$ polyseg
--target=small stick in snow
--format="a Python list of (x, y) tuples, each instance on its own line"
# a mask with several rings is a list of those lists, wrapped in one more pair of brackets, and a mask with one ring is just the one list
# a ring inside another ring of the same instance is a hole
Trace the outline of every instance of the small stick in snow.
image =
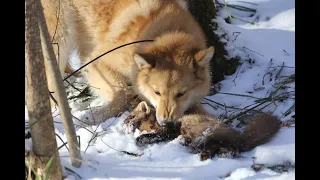
[(286, 55), (290, 56), (289, 52), (288, 54), (283, 48), (283, 50), (286, 54)]
[(105, 145), (114, 150), (120, 152), (125, 153), (125, 154), (137, 157), (140, 157), (144, 154), (138, 154), (130, 152), (125, 151), (121, 151), (114, 148), (107, 144), (101, 139), (101, 140)]
[(243, 48), (255, 53), (263, 57), (265, 57), (263, 55), (259, 53), (248, 48), (244, 46), (243, 47)]

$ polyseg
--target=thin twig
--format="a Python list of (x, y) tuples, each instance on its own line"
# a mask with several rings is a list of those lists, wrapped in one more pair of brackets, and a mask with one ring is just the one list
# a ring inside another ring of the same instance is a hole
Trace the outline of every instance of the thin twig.
[(56, 21), (57, 21), (55, 29), (51, 42), (53, 43), (57, 30), (59, 22), (60, 12), (61, 5), (60, 0), (59, 0), (58, 4), (59, 2), (58, 7), (58, 11)]
[[(66, 146), (68, 142), (64, 142), (64, 143), (56, 149), (60, 150), (63, 146), (68, 147)], [(68, 151), (69, 151), (69, 150), (68, 149)]]
[(242, 11), (251, 12), (255, 13), (257, 11), (254, 9), (243, 6), (237, 5), (227, 4), (228, 7)]
[(294, 68), (296, 67), (286, 66), (271, 66), (270, 68), (282, 67), (287, 68)]
[(108, 51), (107, 52), (100, 55), (94, 59), (84, 65), (79, 68), (63, 79), (64, 82), (66, 80), (82, 69), (91, 63), (97, 60), (101, 57), (113, 51), (126, 46), (138, 43), (145, 42), (152, 42), (155, 40), (143, 40), (139, 41), (136, 41), (122, 45), (112, 49)]
[(224, 0), (224, 4), (229, 17), (231, 20), (233, 18), (238, 20), (251, 24), (255, 24), (252, 22), (246, 21), (231, 15), (231, 14), (228, 9), (228, 6), (225, 0)]
[(89, 87), (85, 87), (85, 88), (78, 92), (81, 92), (79, 94), (68, 98), (69, 100), (85, 97), (92, 97), (92, 96), (89, 92)]
[(106, 127), (106, 131), (119, 117), (124, 113), (122, 113), (121, 112), (116, 116), (115, 120)]
[(256, 3), (254, 3), (246, 1), (232, 1), (235, 2), (240, 2), (249, 4), (254, 5), (259, 5)]
[(270, 102), (270, 103), (266, 105), (259, 109), (259, 111), (261, 111), (268, 106), (274, 102)]
[[(90, 124), (87, 124), (79, 119), (73, 115), (71, 113), (71, 116), (81, 123), (86, 124), (84, 125), (90, 126)], [(57, 107), (58, 105), (58, 104), (54, 97), (50, 94), (52, 93), (49, 93), (50, 97), (56, 104)], [(89, 130), (83, 125), (73, 124), (79, 126), (83, 128), (91, 133), (93, 133)], [(62, 122), (57, 122), (53, 121), (56, 123), (61, 123), (62, 125)]]
[(281, 72), (284, 66), (284, 61), (280, 69), (277, 74), (276, 73), (275, 79), (277, 79)]
[(73, 82), (73, 84), (76, 83), (76, 84), (85, 85), (88, 87), (97, 89), (101, 89), (100, 88), (92, 86), (86, 83), (78, 82)]
[(56, 109), (51, 113), (53, 114), (57, 111), (57, 107), (55, 106), (54, 108)]
[(77, 88), (73, 85), (67, 80), (66, 81), (70, 86), (76, 90), (81, 93), (81, 90)]
[(52, 100), (53, 102), (54, 100), (55, 105), (58, 106), (58, 102), (57, 101), (53, 96), (49, 90), (49, 96)]
[[(96, 132), (99, 126), (100, 126), (100, 122), (94, 131), (92, 136), (91, 137), (85, 150), (84, 152), (85, 154), (87, 150), (90, 145), (91, 141), (92, 141), (97, 137), (97, 133)], [(95, 119), (92, 112), (91, 107), (90, 109), (91, 115), (94, 122), (95, 125)], [(90, 108), (90, 105), (89, 106)]]
[(243, 108), (244, 109), (246, 109), (251, 106), (258, 104), (259, 103), (255, 103), (248, 105)]
[(242, 62), (240, 66), (237, 70), (237, 72), (235, 77), (232, 81), (235, 85), (236, 87), (236, 82), (235, 81), (238, 76), (239, 73), (243, 64)]
[(211, 103), (201, 102), (201, 104), (208, 105), (214, 109), (218, 109), (217, 108), (210, 104)]
[(77, 121), (83, 125), (90, 126), (92, 125), (90, 124), (89, 124), (83, 121), (76, 117), (77, 116), (72, 115), (72, 117), (76, 119)]
[(233, 32), (233, 36), (235, 33), (237, 34), (235, 38), (232, 42), (232, 43), (237, 40), (237, 37), (242, 33), (240, 32)]
[(70, 172), (74, 173), (76, 175), (81, 179), (82, 179), (82, 177), (74, 171), (69, 168), (65, 166), (64, 167), (65, 169)]
[[(90, 139), (86, 148), (84, 152), (85, 154), (87, 150), (90, 145), (90, 144), (98, 135), (98, 133), (94, 132)], [(96, 131), (96, 130), (95, 129), (95, 131)]]
[[(88, 129), (84, 126), (77, 124), (74, 125), (82, 128), (86, 130), (92, 134), (94, 133)], [(62, 122), (53, 121), (53, 122), (58, 124), (62, 124)]]
[(255, 53), (263, 57), (265, 57), (263, 55), (259, 53), (248, 48), (244, 46), (243, 47), (243, 48)]
[(85, 110), (89, 110), (91, 108), (91, 109), (94, 108), (98, 108), (103, 106), (101, 105), (97, 105), (99, 106), (93, 106), (91, 107), (91, 105), (89, 109), (89, 107), (82, 109)]
[(283, 51), (289, 56), (291, 54), (287, 53), (283, 48)]
[(102, 139), (101, 137), (101, 140), (105, 145), (114, 150), (120, 152), (125, 153), (125, 154), (137, 157), (140, 157), (144, 154), (138, 154), (125, 151), (121, 151), (114, 148), (105, 143)]
[(216, 92), (218, 93), (216, 94), (222, 94), (235, 96), (246, 97), (257, 99), (261, 99), (262, 98), (258, 98), (253, 96), (241, 94), (231, 93), (230, 93)]
[(254, 109), (266, 103), (264, 102), (261, 103), (249, 109), (238, 114), (238, 115), (231, 118), (226, 121), (228, 122), (240, 117), (241, 116)]
[(282, 117), (288, 116), (292, 109), (295, 107), (295, 103), (291, 106), (290, 107), (285, 113), (283, 113)]
[(263, 87), (265, 83), (264, 82), (265, 76), (269, 74), (271, 79), (272, 75), (272, 73), (270, 72), (266, 72), (268, 73), (264, 74), (262, 81), (262, 83)]
[(203, 98), (206, 100), (219, 105), (223, 107), (226, 107), (232, 109), (243, 110), (240, 108), (238, 108), (230, 106), (225, 106), (225, 105), (215, 101), (211, 100), (207, 98)]
[(67, 142), (65, 143), (60, 136), (56, 133), (55, 134), (60, 140), (63, 144), (61, 144), (63, 145), (59, 147), (58, 150), (62, 147), (65, 146), (68, 151), (69, 151), (69, 150), (66, 144), (67, 144)]
[(58, 115), (52, 116), (54, 118), (59, 116), (61, 114), (56, 114)]
[(110, 126), (124, 113), (119, 113), (111, 123), (104, 129), (105, 133), (102, 133), (96, 136), (97, 137), (103, 136), (104, 135), (109, 133), (107, 131)]

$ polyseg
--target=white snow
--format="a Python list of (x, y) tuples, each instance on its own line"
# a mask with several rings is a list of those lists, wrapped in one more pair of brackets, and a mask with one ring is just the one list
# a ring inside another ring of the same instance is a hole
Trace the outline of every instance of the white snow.
[[(237, 180), (295, 180), (295, 169), (291, 168), (286, 172), (276, 172), (266, 167), (268, 167), (290, 163), (295, 165), (295, 127), (282, 127), (279, 133), (269, 142), (257, 147), (249, 152), (242, 153), (243, 158), (232, 159), (215, 157), (209, 160), (199, 161), (199, 155), (189, 153), (187, 149), (179, 143), (182, 139), (178, 138), (169, 142), (150, 145), (144, 148), (136, 146), (134, 140), (142, 132), (136, 132), (132, 134), (126, 134), (122, 123), (129, 113), (127, 112), (118, 117), (112, 118), (100, 124), (86, 129), (78, 127), (76, 133), (80, 136), (81, 150), (84, 164), (79, 168), (71, 167), (68, 150), (64, 147), (59, 150), (62, 165), (67, 167), (78, 174), (78, 176), (64, 169), (65, 180), (76, 180), (80, 179), (95, 180), (102, 180), (106, 179), (119, 180), (131, 179), (135, 180), (170, 180), (212, 180), (216, 179)], [(221, 39), (227, 43), (227, 49), (231, 57), (240, 56), (242, 64), (233, 75), (227, 76), (221, 83), (221, 88), (219, 92), (247, 95), (262, 98), (268, 97), (277, 87), (277, 83), (282, 79), (295, 73), (295, 0), (245, 0), (249, 2), (256, 3), (256, 5), (244, 3), (233, 0), (228, 0), (228, 2), (256, 9), (258, 11), (250, 18), (250, 13), (229, 8), (230, 14), (249, 22), (256, 20), (254, 25), (234, 19), (230, 25), (223, 20), (228, 16), (224, 8), (219, 11), (219, 15), (214, 21), (218, 22), (221, 28), (216, 32), (220, 34), (227, 33), (229, 39)], [(207, 98), (216, 102), (239, 108), (254, 104), (254, 98), (225, 94), (216, 94)], [(283, 115), (295, 103), (295, 99), (287, 99), (282, 102), (276, 101), (262, 110), (269, 111), (279, 117), (282, 121), (291, 120), (294, 114), (294, 109), (287, 115)], [(91, 107), (101, 105), (101, 100), (87, 102), (81, 105), (71, 101), (72, 112), (74, 116), (79, 117), (86, 115), (90, 116), (90, 110), (80, 111), (91, 103)], [(214, 115), (234, 116), (238, 111), (230, 108), (226, 112), (225, 108), (211, 102), (215, 109), (207, 105), (203, 106)], [(60, 116), (54, 117), (55, 125), (55, 131), (65, 143), (67, 141), (60, 118)], [(296, 89), (294, 83), (287, 84), (288, 89), (280, 89), (273, 97), (278, 96), (284, 93), (289, 93), (291, 98), (296, 97), (291, 93)], [(259, 171), (254, 171), (251, 167), (254, 163), (266, 166)], [(143, 155), (139, 157), (131, 156), (118, 151), (125, 151)], [(31, 139), (26, 139), (25, 144), (26, 150), (32, 147)], [(92, 132), (98, 133), (98, 137), (91, 141)], [(63, 144), (57, 136), (57, 143), (58, 147)], [(27, 108), (25, 117), (28, 122)], [(263, 107), (269, 103), (266, 103), (258, 107)], [(59, 109), (53, 115), (58, 115)], [(284, 65), (280, 73), (281, 66)]]

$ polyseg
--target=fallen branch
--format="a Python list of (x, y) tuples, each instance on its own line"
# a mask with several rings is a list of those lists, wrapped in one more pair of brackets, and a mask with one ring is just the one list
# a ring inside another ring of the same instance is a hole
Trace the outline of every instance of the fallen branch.
[[(60, 113), (65, 132), (66, 132), (68, 143), (70, 149), (69, 154), (70, 152), (70, 158), (73, 166), (77, 167), (81, 167), (81, 157), (79, 145), (76, 138), (75, 128), (73, 123), (69, 105), (67, 99), (65, 89), (63, 85), (62, 78), (60, 72), (54, 52), (50, 38), (43, 10), (43, 7), (39, 11), (39, 27), (40, 31), (41, 43), (45, 59), (46, 66), (48, 70), (48, 72), (52, 78), (52, 82), (55, 88), (57, 95), (57, 102), (59, 105)], [(40, 6), (41, 4), (40, 0), (39, 2)]]

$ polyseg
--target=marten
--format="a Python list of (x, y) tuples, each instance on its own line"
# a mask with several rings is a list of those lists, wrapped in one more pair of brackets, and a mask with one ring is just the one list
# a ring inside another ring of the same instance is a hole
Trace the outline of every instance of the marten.
[(130, 114), (124, 122), (127, 125), (133, 126), (132, 132), (136, 129), (148, 132), (148, 134), (143, 134), (136, 138), (136, 143), (138, 146), (172, 140), (176, 138), (180, 135), (184, 138), (184, 145), (188, 146), (191, 152), (198, 153), (204, 152), (208, 159), (212, 157), (222, 149), (237, 152), (242, 152), (249, 151), (257, 146), (267, 142), (279, 131), (281, 124), (277, 118), (268, 113), (258, 113), (252, 116), (247, 119), (248, 123), (242, 133), (218, 121), (215, 117), (208, 115), (191, 114), (183, 116), (174, 123), (170, 123), (165, 126), (160, 126), (157, 122), (154, 108), (148, 105), (146, 102), (142, 101)]

